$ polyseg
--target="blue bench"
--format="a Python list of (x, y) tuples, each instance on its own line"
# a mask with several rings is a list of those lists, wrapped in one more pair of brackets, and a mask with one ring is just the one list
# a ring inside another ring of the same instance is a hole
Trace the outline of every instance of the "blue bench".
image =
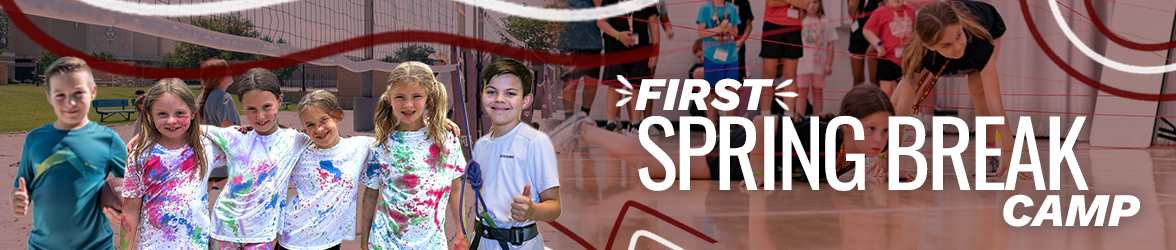
[[(97, 99), (92, 101), (92, 106), (96, 113), (100, 114), (100, 121), (104, 122), (105, 118), (113, 116), (122, 116), (127, 120), (129, 120), (132, 114), (136, 113), (136, 110), (132, 108), (128, 109), (130, 107), (130, 101), (127, 99)], [(117, 109), (108, 109), (104, 110), (101, 108), (119, 108)]]
[(288, 98), (284, 95), (283, 94), (282, 99), (283, 99), (281, 105), (282, 103), (283, 109), (288, 109), (288, 107), (287, 106), (292, 104), (292, 102), (288, 102), (287, 99)]

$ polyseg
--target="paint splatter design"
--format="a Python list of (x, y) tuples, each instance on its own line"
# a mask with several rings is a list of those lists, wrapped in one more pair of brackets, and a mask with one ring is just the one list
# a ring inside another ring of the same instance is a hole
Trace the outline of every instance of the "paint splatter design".
[(233, 242), (261, 242), (274, 240), (281, 229), (281, 209), (285, 203), (286, 193), (290, 174), (304, 150), (310, 147), (311, 141), (306, 135), (290, 129), (280, 129), (273, 134), (262, 136), (253, 131), (243, 134), (234, 129), (214, 127), (205, 125), (201, 128), (213, 142), (225, 151), (228, 167), (228, 181), (225, 188), (217, 199), (212, 215), (211, 237), (218, 240)]
[[(122, 195), (126, 198), (142, 198), (142, 203), (139, 227), (139, 245), (145, 249), (207, 249), (209, 242), (208, 230), (211, 226), (207, 203), (207, 172), (200, 173), (196, 165), (197, 161), (191, 148), (186, 145), (178, 150), (169, 150), (157, 144), (151, 150), (150, 154), (141, 159), (130, 161)], [(225, 157), (221, 150), (206, 141), (205, 152), (209, 168), (224, 164)]]
[(321, 149), (314, 147), (308, 148), (290, 174), (290, 180), (297, 191), (296, 195), (290, 197), (283, 209), (282, 233), (279, 239), (280, 245), (300, 249), (323, 249), (339, 244), (344, 240), (354, 240), (356, 221), (356, 208), (359, 179), (374, 141), (371, 137), (357, 136), (343, 139), (333, 147), (328, 149)]
[(392, 134), (384, 146), (375, 147), (368, 158), (367, 168), (361, 179), (367, 187), (380, 190), (381, 195), (373, 222), (370, 241), (371, 249), (443, 249), (447, 247), (447, 240), (443, 228), (452, 180), (459, 177), (463, 174), (466, 162), (456, 137), (449, 135), (445, 140), (444, 150), (430, 141), (426, 129), (415, 131), (398, 131)]

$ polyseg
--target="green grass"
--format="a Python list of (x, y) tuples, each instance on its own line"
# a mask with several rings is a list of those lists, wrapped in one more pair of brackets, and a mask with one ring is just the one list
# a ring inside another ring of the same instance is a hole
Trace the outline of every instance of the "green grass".
[[(52, 107), (46, 98), (44, 86), (22, 85), (0, 86), (0, 110), (4, 111), (0, 118), (0, 133), (28, 131), (56, 121), (56, 117)], [(134, 91), (141, 89), (147, 91), (147, 87), (98, 87), (97, 99), (130, 99), (134, 97)], [(137, 118), (137, 113), (128, 120), (117, 117), (108, 117), (107, 122), (100, 122), (101, 125), (124, 124), (132, 124)], [(99, 115), (91, 108), (88, 116), (91, 121), (99, 122)], [(296, 103), (279, 111), (297, 111)], [(235, 100), (239, 113), (243, 114), (242, 106), (239, 101)], [(198, 96), (200, 92), (200, 88), (193, 88), (194, 94)]]

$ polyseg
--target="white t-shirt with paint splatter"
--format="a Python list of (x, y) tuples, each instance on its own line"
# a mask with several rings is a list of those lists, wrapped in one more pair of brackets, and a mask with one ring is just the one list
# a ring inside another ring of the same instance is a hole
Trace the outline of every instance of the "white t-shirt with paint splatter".
[(356, 224), (356, 206), (359, 183), (359, 178), (375, 140), (365, 135), (341, 139), (334, 147), (323, 149), (312, 146), (304, 152), (299, 163), (294, 169), (290, 178), (298, 194), (289, 197), (283, 211), (283, 227), (279, 242), (284, 248), (297, 250), (308, 249), (325, 249), (339, 244), (344, 240), (354, 240)]
[(443, 231), (452, 181), (463, 174), (466, 162), (457, 138), (451, 134), (447, 133), (443, 150), (428, 139), (426, 128), (418, 131), (395, 131), (384, 144), (373, 149), (367, 166), (361, 178), (366, 186), (380, 191), (380, 200), (377, 206), (369, 239), (371, 249), (447, 249), (447, 237)]
[(143, 249), (206, 249), (209, 244), (209, 232), (210, 226), (207, 196), (207, 182), (209, 170), (225, 163), (225, 157), (222, 151), (207, 140), (203, 140), (206, 168), (204, 172), (199, 171), (194, 151), (187, 145), (177, 150), (169, 150), (157, 144), (148, 149), (150, 153), (137, 160), (130, 160), (127, 169), (122, 196), (126, 198), (142, 198), (139, 229), (138, 245)]
[(291, 129), (281, 129), (269, 135), (260, 135), (253, 131), (243, 134), (233, 128), (223, 128), (208, 126), (202, 126), (207, 136), (226, 153), (228, 176), (226, 185), (216, 201), (212, 215), (213, 227), (211, 237), (216, 240), (241, 243), (273, 242), (280, 230), (281, 207), (285, 205), (289, 176), (303, 151), (312, 145), (308, 136)]

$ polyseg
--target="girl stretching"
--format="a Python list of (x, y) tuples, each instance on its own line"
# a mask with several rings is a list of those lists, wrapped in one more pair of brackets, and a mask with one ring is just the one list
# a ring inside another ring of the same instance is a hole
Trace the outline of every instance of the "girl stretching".
[[(977, 116), (994, 116), (1007, 117), (1003, 105), (996, 63), (1001, 44), (1001, 37), (1006, 29), (1003, 19), (991, 4), (968, 0), (951, 0), (927, 4), (918, 11), (915, 21), (915, 29), (906, 45), (902, 68), (905, 76), (900, 81), (895, 93), (896, 113), (900, 116), (909, 115), (914, 108), (933, 88), (937, 79), (942, 76), (966, 75)], [(994, 133), (987, 133), (988, 147), (994, 147), (996, 142), (1003, 142), (1002, 148), (1013, 148), (1013, 133), (1009, 124), (990, 126), (988, 131), (998, 131), (1002, 138), (996, 138)], [(988, 157), (987, 170), (989, 176), (1004, 176), (1011, 163), (1008, 151), (1002, 151), (1002, 157)], [(1030, 173), (1022, 173), (1018, 176), (1022, 179), (1031, 179)]]

